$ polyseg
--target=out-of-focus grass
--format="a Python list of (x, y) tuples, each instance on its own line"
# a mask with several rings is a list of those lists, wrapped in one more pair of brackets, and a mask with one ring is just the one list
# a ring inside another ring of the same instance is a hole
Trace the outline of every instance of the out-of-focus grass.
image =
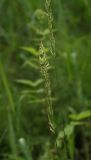
[[(41, 154), (43, 150), (45, 151), (46, 146), (50, 148), (50, 144), (46, 143), (48, 137), (49, 139), (48, 131), (46, 123), (45, 114), (41, 104), (33, 104), (29, 103), (29, 96), (22, 102), (20, 101), (21, 91), (29, 89), (31, 93), (31, 88), (26, 87), (16, 83), (16, 79), (30, 79), (34, 81), (38, 78), (39, 74), (32, 68), (28, 66), (24, 67), (23, 64), (29, 60), (36, 64), (36, 60), (34, 60), (32, 56), (28, 54), (23, 50), (22, 51), (21, 46), (27, 47), (30, 46), (37, 51), (39, 46), (40, 40), (44, 40), (45, 44), (49, 47), (49, 41), (48, 36), (49, 32), (47, 23), (46, 22), (45, 13), (42, 18), (40, 16), (42, 12), (38, 12), (42, 9), (45, 12), (45, 1), (43, 0), (33, 1), (35, 0), (18, 0), (14, 1), (2, 0), (0, 2), (0, 61), (1, 59), (0, 68), (0, 130), (1, 134), (8, 126), (10, 134), (11, 147), (13, 153), (17, 158), (17, 141), (21, 136), (29, 140), (29, 146), (32, 151), (33, 158), (38, 159)], [(53, 12), (54, 21), (53, 23), (55, 40), (56, 42), (56, 54), (55, 61), (56, 71), (56, 75), (51, 71), (51, 79), (55, 83), (52, 83), (53, 90), (53, 94), (57, 96), (57, 101), (53, 101), (53, 106), (55, 115), (55, 119), (58, 126), (58, 131), (60, 131), (63, 117), (67, 124), (68, 120), (67, 115), (71, 112), (79, 112), (90, 108), (91, 102), (90, 97), (91, 99), (91, 76), (90, 74), (91, 70), (91, 66), (90, 62), (91, 56), (90, 52), (91, 50), (91, 30), (90, 32), (91, 24), (91, 16), (90, 12), (91, 8), (91, 1), (76, 0), (69, 1), (65, 0), (53, 0), (51, 5)], [(3, 154), (4, 152), (4, 147), (9, 151), (9, 147), (7, 139), (7, 134), (5, 134), (5, 137), (1, 144)], [(90, 133), (91, 135), (90, 124), (86, 131), (85, 129), (87, 138), (88, 138), (90, 142), (86, 141), (87, 145), (91, 146), (90, 141), (91, 143)], [(4, 146), (4, 142), (8, 146), (6, 147)], [(8, 120), (6, 123), (6, 116)], [(8, 81), (6, 75), (8, 75)], [(15, 112), (14, 116), (12, 112)], [(47, 150), (48, 155), (50, 154)], [(12, 100), (12, 95), (14, 97)], [(17, 127), (18, 123), (20, 125)], [(18, 127), (18, 133), (14, 133), (17, 132)], [(76, 131), (79, 132), (79, 129)], [(16, 114), (18, 117), (17, 119)], [(17, 125), (13, 124), (16, 123)], [(31, 97), (30, 100), (31, 103)]]

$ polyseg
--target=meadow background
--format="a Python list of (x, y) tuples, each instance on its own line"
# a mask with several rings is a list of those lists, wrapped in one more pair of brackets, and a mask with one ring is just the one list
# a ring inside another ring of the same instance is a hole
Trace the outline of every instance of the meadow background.
[[(45, 5), (47, 1), (43, 0), (0, 0), (0, 159), (3, 160), (91, 160), (91, 108), (91, 0), (52, 0), (51, 5), (53, 20), (49, 26), (47, 12)], [(51, 100), (54, 113), (54, 119), (56, 126), (56, 134), (48, 130), (50, 127), (48, 124), (46, 109), (44, 87), (40, 71), (38, 54), (39, 56), (39, 49), (41, 41), (42, 41), (48, 56), (48, 63), (50, 64), (50, 68), (48, 72), (51, 85), (51, 89), (52, 95)], [(52, 55), (50, 51), (50, 44), (55, 42), (55, 56)], [(54, 36), (54, 39), (50, 40), (50, 26), (52, 23), (52, 32)]]

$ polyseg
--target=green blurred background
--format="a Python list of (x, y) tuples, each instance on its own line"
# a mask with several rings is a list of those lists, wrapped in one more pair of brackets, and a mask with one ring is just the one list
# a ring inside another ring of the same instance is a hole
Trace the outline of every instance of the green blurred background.
[[(34, 160), (69, 160), (90, 160), (91, 158), (91, 124), (90, 114), (91, 100), (91, 0), (53, 0), (51, 5), (53, 17), (53, 31), (55, 39), (56, 53), (55, 59), (52, 59), (49, 51), (49, 59), (51, 66), (56, 68), (49, 71), (52, 90), (54, 117), (57, 128), (57, 135), (73, 120), (69, 118), (70, 114), (78, 114), (84, 111), (89, 111), (89, 116), (81, 120), (82, 125), (79, 123), (71, 133), (68, 139), (64, 136), (59, 148), (59, 157), (54, 148), (53, 149), (54, 138), (49, 131), (44, 105), (44, 93), (41, 78), (38, 60), (37, 56), (41, 40), (43, 41), (46, 48), (48, 49), (50, 43), (49, 34), (48, 22), (46, 14), (45, 4), (45, 0), (0, 0), (0, 154), (1, 160), (15, 160), (13, 159), (22, 160), (31, 160), (30, 156)], [(66, 156), (67, 149), (64, 146), (68, 146), (71, 156), (70, 158)], [(29, 47), (30, 49), (28, 53), (23, 47)], [(20, 147), (18, 141), (22, 139), (23, 143)], [(67, 144), (63, 143), (65, 137), (67, 140)], [(68, 127), (67, 137), (69, 133), (69, 129)], [(23, 153), (25, 149), (27, 153)], [(15, 111), (13, 111), (12, 106)]]

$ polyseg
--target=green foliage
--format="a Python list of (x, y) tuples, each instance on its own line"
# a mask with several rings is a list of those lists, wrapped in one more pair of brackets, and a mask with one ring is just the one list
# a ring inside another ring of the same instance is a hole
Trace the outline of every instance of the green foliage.
[[(36, 1), (32, 0), (18, 0), (14, 1), (2, 0), (0, 2), (0, 75), (0, 159), (4, 160), (72, 160), (76, 159), (91, 160), (91, 155), (90, 151), (91, 145), (91, 108), (90, 110), (91, 104), (91, 61), (91, 29), (91, 2), (87, 0), (73, 0), (69, 1), (65, 0), (40, 0)], [(39, 50), (40, 44), (43, 44), (41, 52)]]
[(83, 120), (87, 118), (91, 117), (91, 110), (87, 110), (85, 111), (84, 111), (78, 114), (74, 114), (70, 115), (70, 118), (73, 120), (80, 121), (78, 120)]

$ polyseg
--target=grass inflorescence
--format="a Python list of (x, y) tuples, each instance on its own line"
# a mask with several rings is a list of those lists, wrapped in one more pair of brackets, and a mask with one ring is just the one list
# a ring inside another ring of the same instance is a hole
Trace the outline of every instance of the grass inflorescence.
[(39, 53), (39, 57), (40, 71), (44, 82), (44, 86), (46, 101), (46, 105), (47, 105), (46, 109), (48, 118), (48, 122), (49, 126), (51, 132), (55, 133), (55, 127), (53, 119), (53, 113), (52, 102), (51, 97), (52, 99), (51, 91), (51, 87), (49, 75), (48, 71), (49, 67), (49, 64), (47, 54), (45, 53), (45, 49), (42, 42), (41, 41)]

